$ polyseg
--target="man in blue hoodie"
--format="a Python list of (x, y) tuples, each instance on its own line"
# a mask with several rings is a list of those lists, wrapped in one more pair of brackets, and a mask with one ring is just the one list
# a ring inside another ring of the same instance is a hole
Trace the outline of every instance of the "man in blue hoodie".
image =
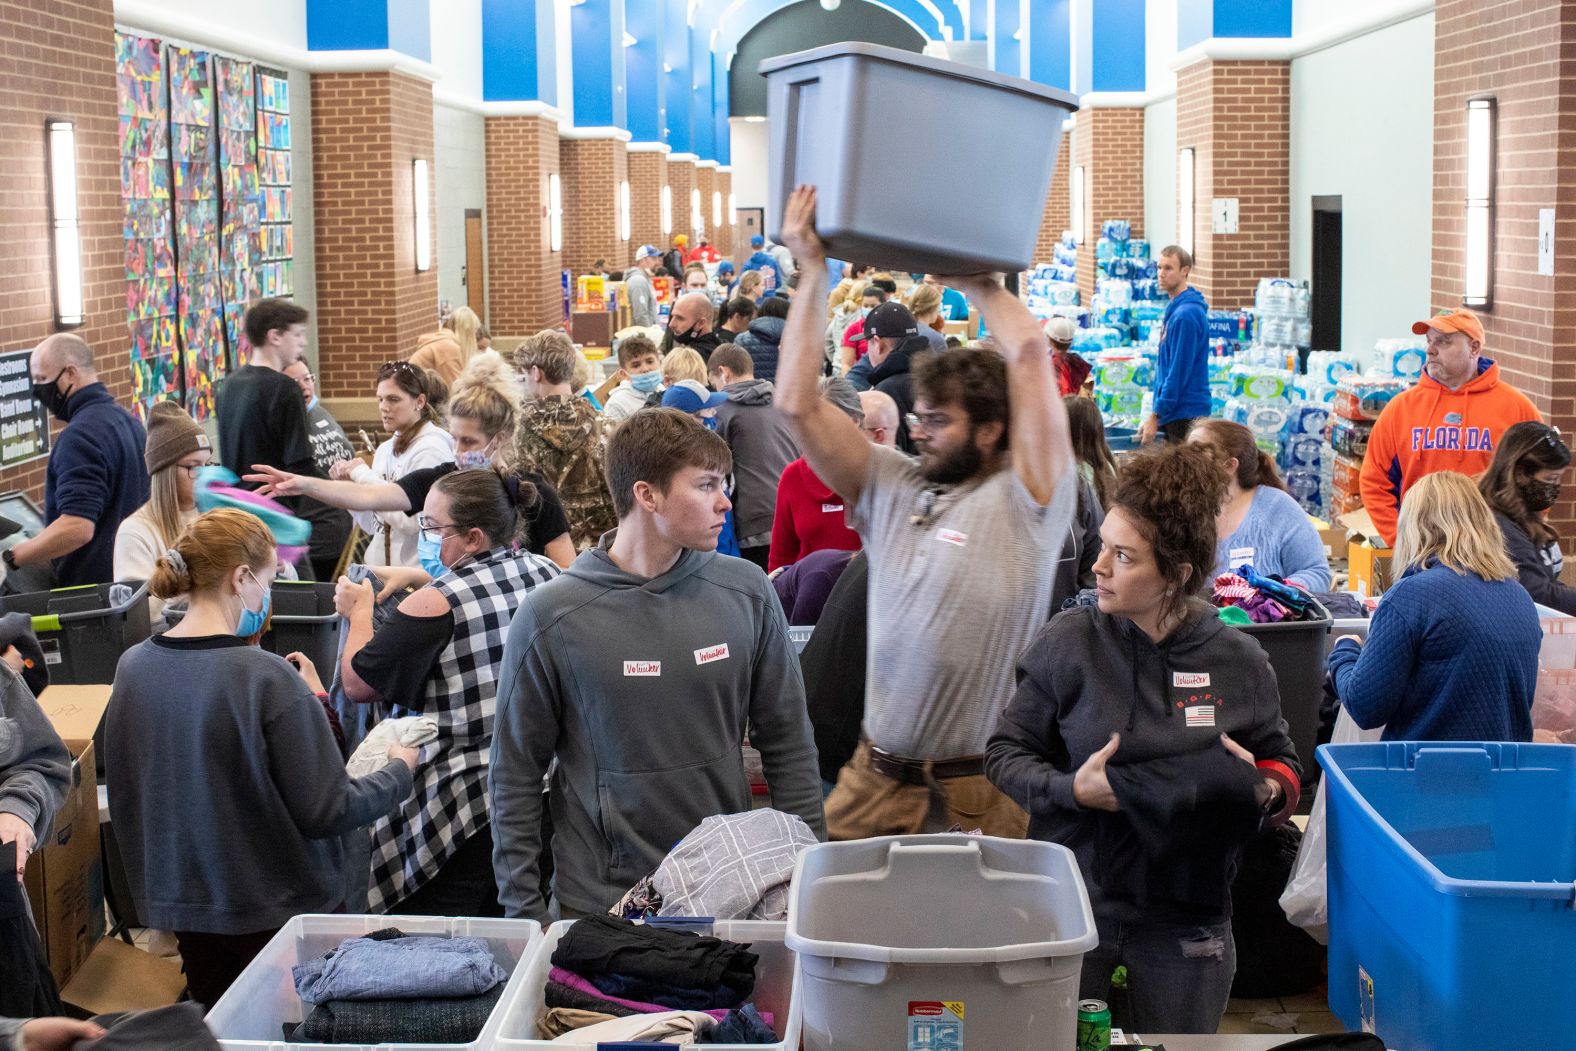
[(1142, 423), (1139, 436), (1141, 444), (1150, 444), (1160, 433), (1171, 443), (1183, 442), (1194, 419), (1208, 415), (1211, 407), (1208, 373), (1209, 349), (1207, 319), (1208, 306), (1202, 294), (1187, 284), (1194, 259), (1188, 251), (1175, 244), (1162, 249), (1157, 266), (1157, 279), (1161, 289), (1172, 298), (1164, 314), (1151, 415)]
[(763, 279), (762, 295), (757, 299), (757, 303), (763, 302), (785, 286), (785, 278), (778, 260), (768, 249), (765, 238), (758, 234), (751, 238), (751, 246), (754, 251), (744, 265), (744, 271), (755, 270), (761, 272)]
[(605, 912), (706, 817), (750, 810), (752, 793), (740, 759), (745, 732), (761, 754), (774, 808), (801, 817), (819, 837), (824, 835), (818, 762), (799, 666), (780, 604), (765, 574), (742, 559), (720, 556), (715, 550), (729, 504), (723, 488), (733, 461), (725, 441), (689, 415), (669, 407), (632, 414), (607, 442), (607, 472), (619, 525), (558, 577), (528, 592), (512, 620), (498, 676), (497, 710), (490, 767), (495, 873), (508, 916), (546, 920), (551, 914), (540, 890), (542, 780), (555, 759), (550, 787), (555, 896), (561, 918)]

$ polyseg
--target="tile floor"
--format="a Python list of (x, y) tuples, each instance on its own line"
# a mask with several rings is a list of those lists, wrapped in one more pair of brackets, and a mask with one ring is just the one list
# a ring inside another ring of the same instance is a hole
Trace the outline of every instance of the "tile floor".
[(1345, 1028), (1329, 1010), (1325, 988), (1321, 986), (1310, 992), (1289, 997), (1258, 999), (1234, 999), (1230, 1001), (1218, 1032), (1222, 1034), (1296, 1034), (1300, 1035), (1344, 1032)]

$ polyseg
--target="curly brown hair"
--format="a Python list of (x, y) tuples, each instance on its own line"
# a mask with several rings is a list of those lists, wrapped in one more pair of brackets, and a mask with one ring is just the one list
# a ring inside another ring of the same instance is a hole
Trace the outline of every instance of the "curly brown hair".
[(1184, 604), (1211, 584), (1217, 545), (1216, 519), (1226, 491), (1226, 479), (1211, 451), (1198, 445), (1183, 443), (1132, 457), (1121, 468), (1111, 502), (1111, 510), (1121, 509), (1153, 549), (1155, 560), (1169, 588), (1162, 606), (1162, 619), (1170, 619)]

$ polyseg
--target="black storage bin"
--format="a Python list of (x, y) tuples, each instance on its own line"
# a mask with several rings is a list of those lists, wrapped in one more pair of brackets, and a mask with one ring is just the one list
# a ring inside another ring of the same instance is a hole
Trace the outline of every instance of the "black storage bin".
[(1282, 710), (1303, 769), (1303, 785), (1310, 786), (1317, 781), (1319, 768), (1314, 758), (1326, 665), (1326, 640), (1333, 618), (1322, 605), (1314, 602), (1316, 620), (1235, 626), (1256, 640), (1265, 651), (1276, 674)]
[[(119, 659), (125, 651), (150, 636), (150, 619), (146, 581), (133, 580), (120, 582), (62, 588), (49, 591), (0, 596), (0, 614), (22, 613), (33, 617), (33, 629), (43, 651), (51, 684), (112, 684)], [(112, 588), (121, 601), (112, 602)]]

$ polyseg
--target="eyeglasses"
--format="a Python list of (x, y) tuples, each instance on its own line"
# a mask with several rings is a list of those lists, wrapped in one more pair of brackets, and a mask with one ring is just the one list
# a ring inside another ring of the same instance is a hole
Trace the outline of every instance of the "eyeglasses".
[(416, 520), (423, 538), (430, 542), (435, 541), (441, 542), (445, 537), (443, 530), (460, 528), (453, 523), (443, 524), (435, 522), (425, 515), (419, 515)]
[(188, 478), (194, 479), (198, 471), (210, 464), (203, 463), (191, 464), (178, 463), (174, 466), (186, 472)]
[(917, 430), (930, 433), (944, 429), (952, 422), (951, 417), (943, 413), (917, 413), (911, 412), (904, 415), (904, 421), (911, 433)]

